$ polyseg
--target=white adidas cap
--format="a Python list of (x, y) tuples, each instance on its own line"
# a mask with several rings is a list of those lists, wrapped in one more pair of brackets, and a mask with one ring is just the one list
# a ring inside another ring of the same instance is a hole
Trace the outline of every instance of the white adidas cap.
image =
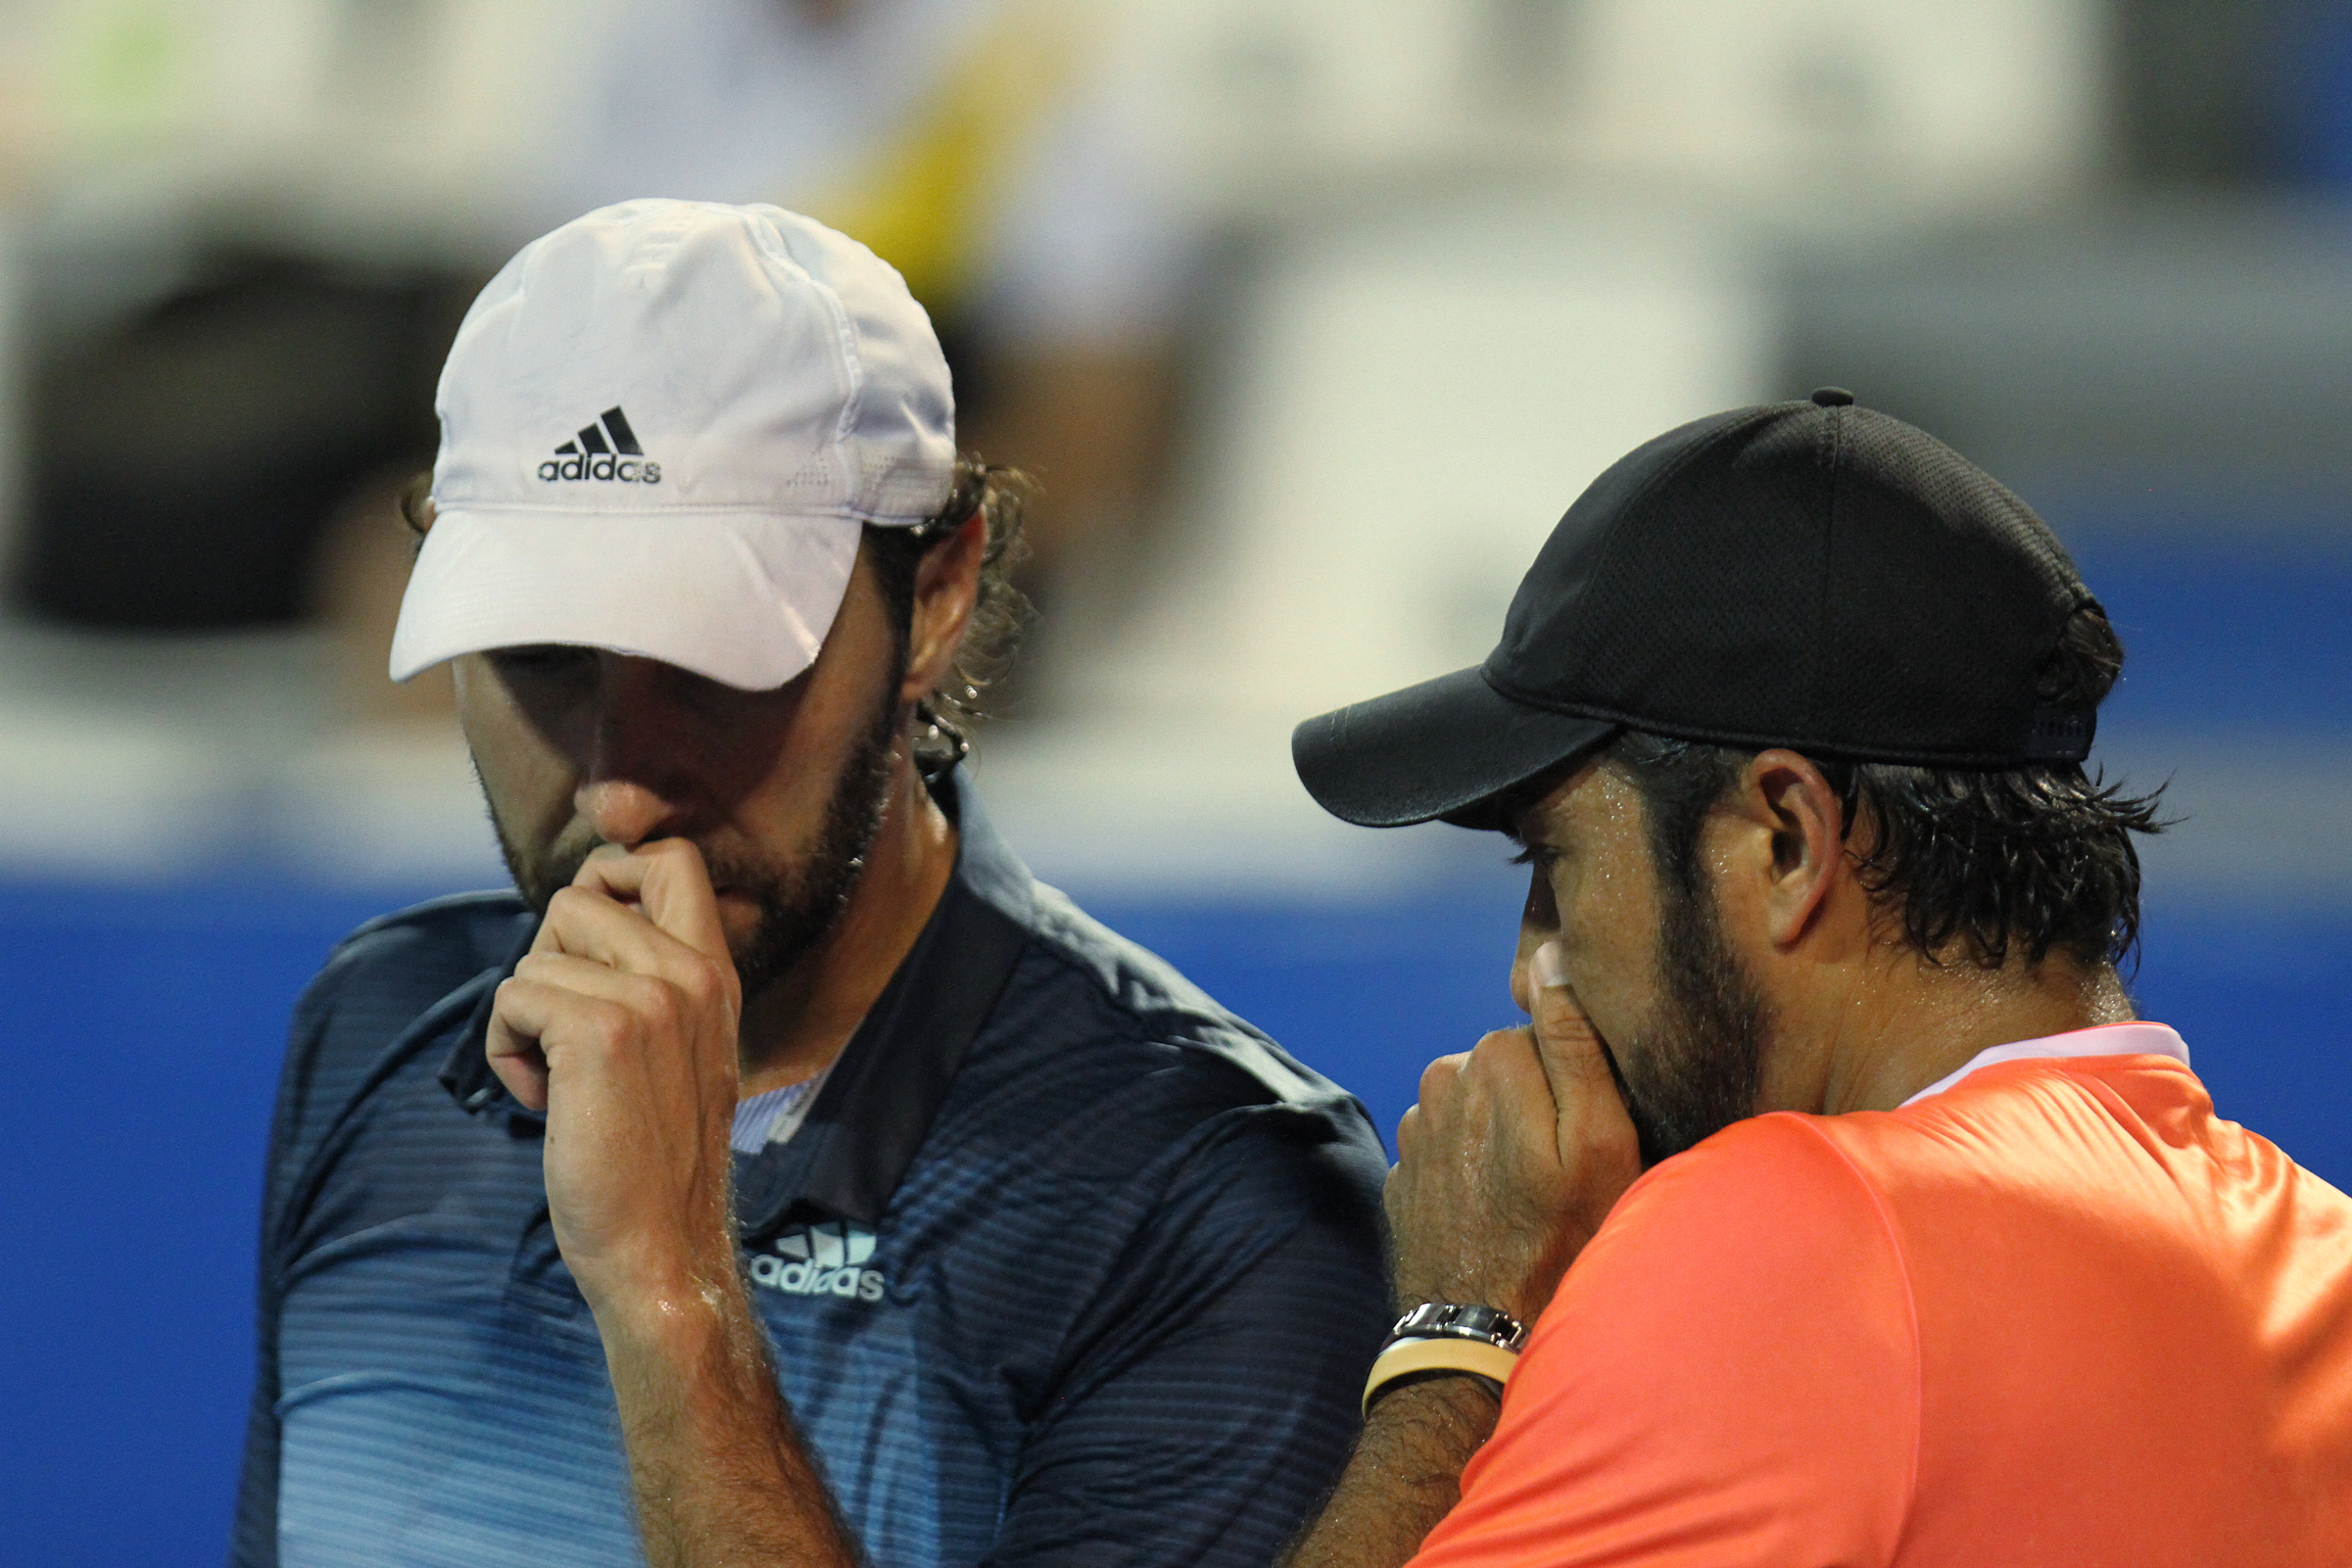
[(948, 370), (928, 317), (895, 271), (856, 241), (780, 208), (641, 199), (593, 212), (529, 244), (487, 285), (460, 326), (438, 388), (442, 441), (432, 482), (436, 518), (413, 568), (391, 647), (390, 674), (398, 682), (457, 654), (527, 643), (582, 644), (662, 660), (743, 689), (771, 689), (812, 663), (841, 602), (865, 525), (917, 526), (946, 505), (954, 476), (953, 402)]

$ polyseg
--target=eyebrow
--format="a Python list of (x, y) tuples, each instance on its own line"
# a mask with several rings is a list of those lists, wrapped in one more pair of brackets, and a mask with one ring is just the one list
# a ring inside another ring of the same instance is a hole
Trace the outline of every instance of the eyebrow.
[(1565, 853), (1567, 847), (1560, 835), (1549, 832), (1548, 826), (1535, 819), (1535, 809), (1531, 807), (1512, 819), (1503, 830), (1506, 837), (1522, 851), (1538, 846), (1559, 853)]

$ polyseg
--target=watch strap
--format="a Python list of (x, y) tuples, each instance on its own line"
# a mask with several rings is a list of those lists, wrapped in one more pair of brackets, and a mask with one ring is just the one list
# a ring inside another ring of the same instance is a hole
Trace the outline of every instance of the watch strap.
[(1516, 1363), (1518, 1354), (1483, 1338), (1443, 1336), (1396, 1340), (1376, 1356), (1365, 1385), (1362, 1407), (1367, 1416), (1379, 1396), (1402, 1382), (1437, 1375), (1467, 1375), (1483, 1381), (1498, 1398)]

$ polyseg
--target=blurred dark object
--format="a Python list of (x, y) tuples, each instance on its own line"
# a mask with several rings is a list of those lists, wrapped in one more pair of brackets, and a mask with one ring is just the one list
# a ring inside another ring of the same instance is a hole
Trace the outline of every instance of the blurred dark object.
[(2275, 66), (2287, 6), (2280, 0), (2118, 0), (2114, 7), (2114, 68), (2119, 154), (2125, 175), (2137, 184), (2243, 185), (2269, 182), (2278, 173), (2282, 125)]
[(219, 260), (197, 286), (90, 337), (52, 346), (35, 366), (30, 390), (32, 497), (18, 590), (24, 608), (40, 617), (94, 628), (187, 631), (269, 626), (304, 619), (312, 603), (319, 539), (340, 499), (369, 475), (397, 462), (429, 463), (436, 440), (431, 398), (440, 363), (476, 280), (439, 274), (358, 272), (277, 258), (242, 257)]
[(2114, 0), (2112, 37), (2119, 173), (2141, 187), (2352, 187), (2352, 0)]

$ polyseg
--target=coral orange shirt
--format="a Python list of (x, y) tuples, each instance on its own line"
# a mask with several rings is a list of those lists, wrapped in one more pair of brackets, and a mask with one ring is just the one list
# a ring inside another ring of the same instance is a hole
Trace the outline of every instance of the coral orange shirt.
[(1905, 1568), (2056, 1565), (2308, 1568), (2352, 1564), (2352, 1201), (2214, 1110), (2182, 1053), (2080, 1056), (2086, 1048), (2139, 1050), (2158, 1025), (2056, 1036), (2023, 1059), (1996, 1060), (1896, 1111), (1823, 1117), (1780, 1113), (1741, 1122), (1648, 1173), (1622, 1197), (1535, 1327), (1492, 1438), (1464, 1472), (1463, 1501), (1426, 1540), (1416, 1568), (1532, 1568), (1536, 1565), (1900, 1565)]

